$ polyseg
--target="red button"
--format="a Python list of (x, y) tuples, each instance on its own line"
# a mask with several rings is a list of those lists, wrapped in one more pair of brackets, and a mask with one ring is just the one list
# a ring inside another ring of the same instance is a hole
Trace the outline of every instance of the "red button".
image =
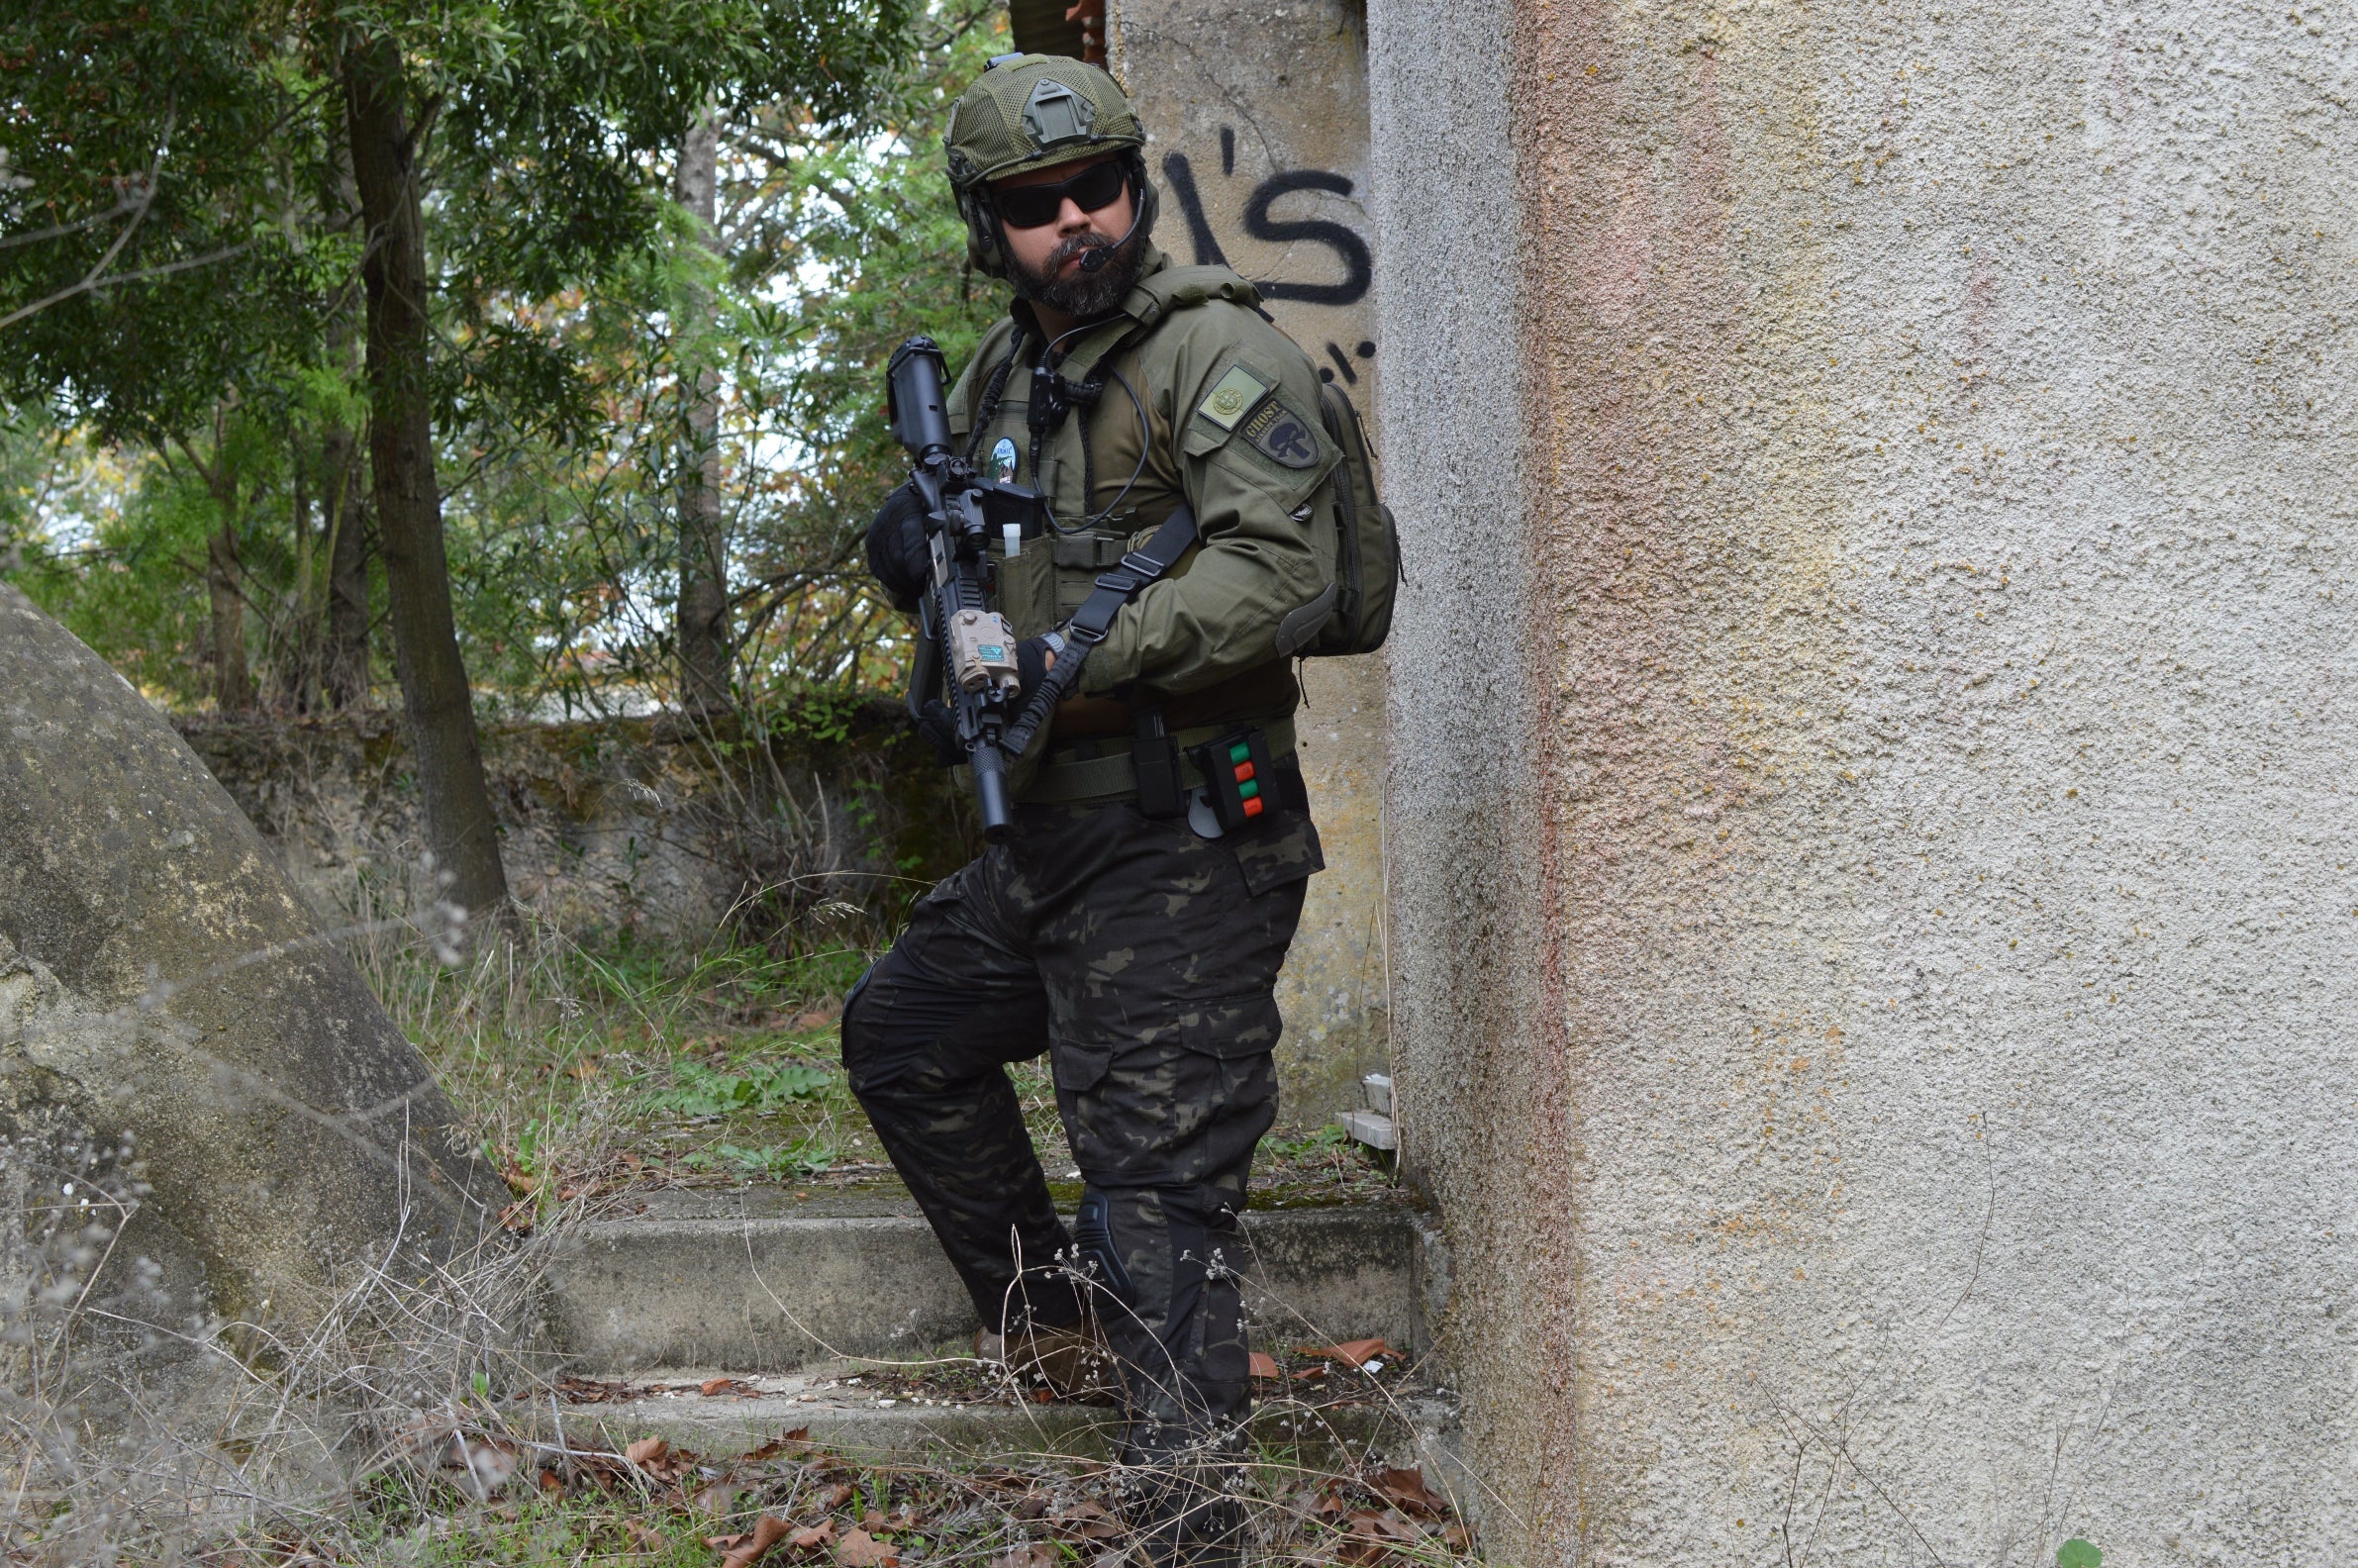
[(1243, 801), (1243, 813), (1249, 818), (1261, 814), (1264, 804), (1262, 800), (1256, 797)]

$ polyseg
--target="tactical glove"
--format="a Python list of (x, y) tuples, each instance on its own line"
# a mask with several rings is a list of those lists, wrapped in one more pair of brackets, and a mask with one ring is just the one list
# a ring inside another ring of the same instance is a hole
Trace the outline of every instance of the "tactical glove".
[(926, 588), (931, 569), (931, 555), (924, 527), (925, 506), (913, 484), (905, 483), (890, 493), (872, 521), (865, 539), (869, 567), (898, 610), (914, 611)]
[(1021, 687), (1012, 707), (1020, 713), (1047, 674), (1050, 656), (1063, 654), (1067, 640), (1058, 633), (1052, 632), (1026, 639), (1017, 645), (1016, 656)]
[(967, 760), (965, 749), (959, 740), (955, 717), (943, 701), (933, 699), (923, 704), (916, 722), (918, 736), (932, 747), (938, 764), (944, 767), (953, 767)]

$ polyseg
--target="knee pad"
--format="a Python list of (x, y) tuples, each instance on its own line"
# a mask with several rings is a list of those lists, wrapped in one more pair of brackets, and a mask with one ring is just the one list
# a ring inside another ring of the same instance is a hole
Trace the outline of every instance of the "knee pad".
[(1084, 1268), (1090, 1271), (1095, 1283), (1109, 1292), (1126, 1307), (1137, 1306), (1135, 1286), (1124, 1264), (1112, 1231), (1110, 1199), (1104, 1191), (1093, 1185), (1086, 1187), (1077, 1214), (1073, 1232), (1077, 1251)]
[(860, 1004), (877, 966), (873, 962), (859, 977), (846, 994), (839, 1021), (839, 1055), (856, 1090), (859, 1073), (854, 1061), (865, 1056), (871, 1042), (869, 1030), (862, 1022)]

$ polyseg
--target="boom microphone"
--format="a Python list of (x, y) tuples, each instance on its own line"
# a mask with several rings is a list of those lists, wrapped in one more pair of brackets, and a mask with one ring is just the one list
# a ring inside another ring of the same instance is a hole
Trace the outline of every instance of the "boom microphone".
[(1109, 246), (1093, 247), (1079, 259), (1082, 272), (1093, 275), (1101, 271), (1137, 232), (1144, 215), (1145, 202), (1137, 181), (1131, 181), (1133, 201), (1133, 217), (1130, 226), (1119, 240)]

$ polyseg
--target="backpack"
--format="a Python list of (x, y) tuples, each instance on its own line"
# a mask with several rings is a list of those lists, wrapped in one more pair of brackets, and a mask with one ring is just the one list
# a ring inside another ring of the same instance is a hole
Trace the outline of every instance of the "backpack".
[(1403, 573), (1395, 515), (1379, 496), (1372, 451), (1353, 404), (1329, 381), (1321, 384), (1321, 415), (1326, 431), (1343, 454), (1332, 475), (1338, 538), (1335, 561), (1336, 599), (1331, 617), (1301, 652), (1303, 656), (1339, 656), (1374, 652), (1386, 642), (1392, 618), (1396, 585)]

